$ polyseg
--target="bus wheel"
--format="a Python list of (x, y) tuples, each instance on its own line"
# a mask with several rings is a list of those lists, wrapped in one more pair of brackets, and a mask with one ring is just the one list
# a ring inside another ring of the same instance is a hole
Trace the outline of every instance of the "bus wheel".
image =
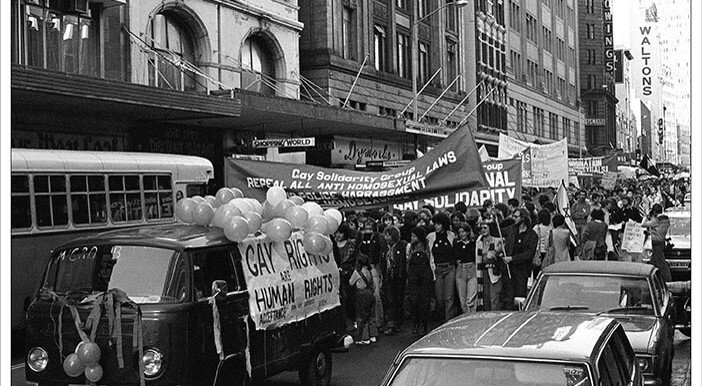
[(315, 386), (327, 386), (331, 383), (332, 369), (332, 359), (330, 351), (327, 349), (321, 350), (316, 348), (309, 359), (299, 368), (299, 376), (301, 384)]

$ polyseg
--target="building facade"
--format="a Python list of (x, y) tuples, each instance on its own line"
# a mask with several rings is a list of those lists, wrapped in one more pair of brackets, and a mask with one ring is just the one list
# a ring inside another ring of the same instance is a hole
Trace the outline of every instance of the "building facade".
[(570, 156), (579, 156), (584, 145), (583, 124), (578, 90), (580, 86), (578, 27), (579, 22), (577, 5), (574, 0), (510, 0), (505, 2), (507, 10), (507, 65), (509, 94), (508, 119), (510, 135), (531, 142), (535, 141), (545, 143), (567, 138)]
[(617, 142), (616, 135), (616, 106), (618, 101), (615, 95), (614, 78), (614, 72), (612, 14), (609, 0), (586, 0), (578, 2), (578, 7), (580, 82), (580, 93), (583, 106), (585, 110), (585, 142), (589, 152), (595, 155), (601, 155), (613, 148)]
[(616, 108), (616, 123), (617, 131), (616, 138), (617, 140), (616, 147), (626, 153), (631, 153), (635, 152), (637, 143), (636, 120), (636, 116), (633, 109), (633, 99), (635, 96), (632, 88), (631, 63), (633, 57), (630, 51), (626, 49), (615, 49), (615, 95), (618, 101)]

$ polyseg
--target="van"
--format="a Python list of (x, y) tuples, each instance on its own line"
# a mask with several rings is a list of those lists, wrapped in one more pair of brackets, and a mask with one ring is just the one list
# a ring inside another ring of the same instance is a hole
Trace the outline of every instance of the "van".
[[(82, 341), (95, 342), (100, 349), (100, 384), (134, 384), (147, 381), (152, 385), (181, 384), (245, 384), (261, 380), (284, 371), (298, 371), (302, 384), (325, 385), (330, 383), (332, 371), (331, 349), (348, 348), (351, 339), (345, 336), (345, 318), (338, 299), (339, 276), (332, 256), (314, 256), (305, 254), (300, 231), (281, 243), (275, 243), (262, 236), (235, 243), (228, 240), (220, 228), (177, 224), (111, 231), (69, 242), (54, 250), (38, 290), (27, 312), (26, 358), (25, 363), (27, 381), (32, 383), (71, 384), (84, 383), (97, 375), (93, 365), (91, 374), (68, 375), (64, 363)], [(271, 287), (259, 287), (251, 272), (266, 273), (275, 272), (266, 278)], [(282, 262), (293, 268), (286, 272), (274, 266)]]

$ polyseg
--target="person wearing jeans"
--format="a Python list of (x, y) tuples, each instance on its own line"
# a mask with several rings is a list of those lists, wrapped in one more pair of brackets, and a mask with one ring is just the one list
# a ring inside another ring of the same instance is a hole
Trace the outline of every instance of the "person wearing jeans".
[(473, 232), (469, 224), (465, 222), (460, 222), (456, 228), (458, 233), (458, 238), (454, 244), (454, 255), (457, 261), (456, 282), (460, 303), (463, 313), (471, 313), (476, 312), (477, 300), (477, 281), (475, 257), (475, 244)]
[(430, 263), (433, 272), (437, 307), (443, 308), (444, 317), (444, 321), (450, 319), (451, 315), (451, 308), (454, 299), (455, 283), (455, 259), (453, 255), (453, 243), (455, 239), (455, 235), (450, 229), (450, 220), (447, 214), (440, 212), (435, 215), (432, 219), (436, 230), (427, 236), (427, 243), (429, 250)]

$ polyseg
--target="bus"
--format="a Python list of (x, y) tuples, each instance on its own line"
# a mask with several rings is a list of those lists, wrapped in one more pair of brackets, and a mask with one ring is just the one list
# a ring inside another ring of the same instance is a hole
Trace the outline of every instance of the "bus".
[(182, 198), (197, 195), (204, 196), (208, 185), (214, 176), (213, 164), (208, 160), (201, 157), (150, 153), (81, 151), (26, 149), (12, 149), (11, 192), (11, 259), (12, 279), (11, 302), (13, 335), (21, 340), (26, 310), (46, 266), (51, 249), (71, 239), (109, 229), (176, 222), (175, 205)]

